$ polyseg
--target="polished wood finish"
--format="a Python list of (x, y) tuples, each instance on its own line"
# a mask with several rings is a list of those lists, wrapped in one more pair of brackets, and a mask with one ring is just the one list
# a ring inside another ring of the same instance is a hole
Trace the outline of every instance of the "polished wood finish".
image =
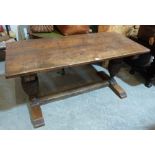
[(112, 89), (114, 93), (122, 99), (122, 98), (126, 98), (127, 96), (127, 95), (124, 89), (119, 85), (118, 84), (115, 79), (109, 81), (110, 83), (110, 85), (109, 85), (111, 89)]
[(40, 127), (45, 125), (43, 115), (42, 116), (42, 111), (39, 103), (30, 107), (30, 114), (32, 123), (35, 128)]
[(57, 39), (41, 39), (33, 40), (21, 41), (14, 43), (7, 44), (6, 61), (6, 77), (9, 78), (29, 74), (58, 69), (68, 67), (96, 62), (111, 59), (128, 56), (137, 54), (141, 54), (149, 51), (148, 49), (121, 35), (116, 33), (110, 32), (103, 33), (97, 33), (77, 35), (69, 36)]
[[(126, 94), (122, 88), (115, 81), (114, 77), (118, 72), (120, 68), (121, 57), (149, 52), (150, 50), (121, 35), (116, 33), (108, 33), (100, 33), (77, 35), (65, 37), (57, 39), (39, 39), (35, 40), (21, 41), (14, 43), (7, 44), (6, 57), (6, 77), (9, 78), (16, 77), (20, 76), (23, 88), (29, 97), (30, 101), (29, 105), (32, 123), (33, 123), (34, 127), (38, 127), (44, 125), (44, 121), (40, 105), (50, 100), (55, 100), (75, 95), (92, 90), (105, 86), (109, 86), (120, 98), (126, 97)], [(110, 75), (109, 76), (103, 72), (101, 73), (96, 71), (90, 64), (95, 62), (99, 62), (104, 60), (115, 59), (117, 60), (111, 60), (108, 67)], [(58, 69), (62, 69), (65, 68), (65, 74), (57, 73)], [(40, 75), (45, 73), (46, 72), (46, 76), (44, 76), (44, 80), (41, 80), (43, 76)], [(51, 75), (47, 78), (49, 73), (51, 73), (46, 71), (53, 71)], [(56, 72), (56, 75), (53, 73)]]

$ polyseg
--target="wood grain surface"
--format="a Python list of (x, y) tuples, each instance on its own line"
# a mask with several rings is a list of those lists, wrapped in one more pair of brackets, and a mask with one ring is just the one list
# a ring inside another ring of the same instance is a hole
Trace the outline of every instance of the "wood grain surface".
[(9, 78), (29, 74), (58, 69), (77, 65), (88, 64), (100, 61), (111, 59), (133, 55), (140, 54), (150, 51), (143, 46), (127, 38), (120, 34), (112, 32), (102, 32), (104, 33), (99, 33), (85, 34), (68, 36), (60, 38), (52, 39), (39, 39), (20, 41), (13, 43), (7, 44), (6, 55), (6, 77)]

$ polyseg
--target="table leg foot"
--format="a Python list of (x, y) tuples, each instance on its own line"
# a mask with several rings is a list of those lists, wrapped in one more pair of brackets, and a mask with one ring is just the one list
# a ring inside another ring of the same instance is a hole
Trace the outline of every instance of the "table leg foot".
[(108, 80), (109, 84), (109, 86), (115, 94), (121, 98), (126, 98), (127, 96), (126, 92), (123, 90), (124, 89), (120, 87), (114, 78), (110, 78), (107, 74), (102, 71), (101, 71), (97, 73), (99, 74), (98, 75), (102, 78)]
[(127, 96), (127, 95), (123, 88), (119, 85), (118, 84), (115, 79), (110, 79), (109, 81), (110, 85), (109, 86), (113, 91), (115, 94), (121, 98), (126, 98)]
[(23, 88), (26, 93), (29, 97), (30, 102), (28, 106), (29, 106), (30, 115), (32, 123), (35, 128), (45, 125), (44, 120), (41, 109), (39, 99), (38, 101), (39, 86), (39, 82), (38, 78), (36, 74), (32, 74), (34, 75), (30, 75), (21, 77), (21, 80)]
[(39, 104), (35, 104), (37, 105), (30, 105), (30, 114), (32, 123), (35, 128), (40, 127), (45, 125), (44, 120), (42, 113), (42, 112), (41, 108)]

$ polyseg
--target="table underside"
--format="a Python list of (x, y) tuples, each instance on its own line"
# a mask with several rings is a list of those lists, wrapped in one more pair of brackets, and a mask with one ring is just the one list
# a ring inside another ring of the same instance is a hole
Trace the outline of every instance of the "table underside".
[[(110, 77), (102, 71), (100, 72), (96, 71), (96, 69), (91, 65), (83, 65), (85, 66), (74, 67), (70, 67), (66, 69), (65, 70), (65, 74), (62, 75), (60, 70), (44, 73), (39, 73), (37, 77), (38, 77), (38, 83), (37, 85), (35, 84), (36, 80), (34, 80), (34, 82), (30, 80), (29, 82), (25, 79), (28, 77), (24, 76), (22, 78), (22, 84), (25, 91), (29, 96), (30, 98), (30, 102), (29, 106), (31, 115), (31, 119), (34, 126), (35, 127), (39, 127), (45, 125), (43, 116), (40, 105), (47, 103), (49, 101), (54, 101), (87, 92), (104, 87), (109, 86), (120, 98), (124, 98), (127, 96), (123, 89), (115, 82), (117, 81), (110, 81)], [(36, 88), (38, 88), (38, 94), (33, 96), (29, 95), (33, 92), (35, 92)], [(33, 79), (33, 77), (30, 78)]]

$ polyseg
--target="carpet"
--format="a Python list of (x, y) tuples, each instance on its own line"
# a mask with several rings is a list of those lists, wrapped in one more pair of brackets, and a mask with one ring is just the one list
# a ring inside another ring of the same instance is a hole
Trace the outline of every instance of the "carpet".
[[(155, 92), (155, 87), (147, 88), (143, 85), (144, 79), (137, 73), (134, 75), (130, 75), (128, 66), (124, 65), (121, 70), (116, 79), (120, 86), (126, 90), (128, 98), (122, 99), (119, 98), (112, 92), (110, 88), (103, 88), (93, 91), (72, 97), (66, 99), (53, 102), (47, 104), (42, 106), (42, 110), (44, 117), (46, 125), (34, 130), (136, 130), (151, 129), (155, 129), (155, 104), (154, 100)], [(4, 72), (4, 62), (0, 62), (0, 130), (4, 129), (12, 130), (10, 129), (21, 130), (29, 130), (33, 129), (29, 116), (29, 112), (27, 106), (28, 99), (21, 87), (20, 80), (19, 78), (13, 79), (5, 79)], [(100, 67), (96, 66), (94, 67), (98, 70), (106, 70)]]

